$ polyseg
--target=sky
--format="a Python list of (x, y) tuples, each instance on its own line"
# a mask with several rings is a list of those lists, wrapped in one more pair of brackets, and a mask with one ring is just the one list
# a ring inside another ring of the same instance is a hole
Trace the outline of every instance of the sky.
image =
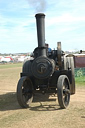
[(35, 48), (38, 46), (37, 39), (36, 22), (35, 15), (37, 13), (44, 13), (45, 15), (45, 37), (46, 41), (52, 49), (57, 48), (57, 42), (59, 42), (61, 41), (63, 51), (80, 50), (85, 50), (85, 0), (13, 0), (0, 0), (0, 53), (20, 53), (33, 52), (34, 48)]

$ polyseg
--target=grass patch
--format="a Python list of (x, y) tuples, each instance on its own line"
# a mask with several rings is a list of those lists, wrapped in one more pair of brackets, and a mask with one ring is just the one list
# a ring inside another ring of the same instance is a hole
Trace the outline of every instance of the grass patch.
[(75, 77), (75, 79), (76, 85), (81, 86), (85, 86), (85, 76), (80, 76), (82, 77)]
[(21, 67), (22, 67), (23, 64), (21, 63), (13, 63), (11, 64), (2, 64), (0, 65), (0, 69), (12, 68)]

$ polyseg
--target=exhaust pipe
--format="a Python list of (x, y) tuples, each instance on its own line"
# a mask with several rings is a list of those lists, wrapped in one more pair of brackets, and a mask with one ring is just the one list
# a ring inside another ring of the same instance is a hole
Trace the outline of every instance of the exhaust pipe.
[(41, 13), (39, 13), (35, 15), (36, 19), (37, 32), (38, 46), (39, 52), (39, 56), (46, 56), (46, 52), (45, 41), (45, 14)]

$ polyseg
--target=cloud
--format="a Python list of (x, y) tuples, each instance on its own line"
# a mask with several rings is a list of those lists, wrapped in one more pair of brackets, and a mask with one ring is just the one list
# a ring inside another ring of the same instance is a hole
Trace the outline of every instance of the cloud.
[(47, 19), (46, 20), (48, 26), (50, 26), (54, 24), (62, 24), (60, 23), (66, 24), (64, 23), (69, 24), (69, 23), (72, 24), (70, 23), (81, 22), (85, 22), (85, 16), (75, 16), (77, 17), (70, 15), (72, 14), (66, 13), (64, 14), (63, 14), (60, 16), (55, 16), (57, 17), (53, 16), (55, 17), (50, 17)]

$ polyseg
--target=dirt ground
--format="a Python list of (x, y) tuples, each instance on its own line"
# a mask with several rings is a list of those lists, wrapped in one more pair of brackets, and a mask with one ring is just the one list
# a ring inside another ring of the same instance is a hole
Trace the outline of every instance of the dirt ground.
[(0, 69), (0, 128), (31, 128), (29, 127), (34, 128), (85, 128), (85, 88), (84, 86), (76, 87), (76, 93), (75, 95), (71, 95), (70, 103), (67, 109), (60, 109), (57, 99), (57, 95), (52, 95), (48, 96), (47, 94), (43, 95), (39, 94), (35, 94), (33, 102), (28, 109), (22, 109), (17, 102), (16, 93), (17, 82), (19, 78), (19, 74), (21, 70), (21, 68), (15, 68), (11, 69), (11, 68), (9, 69)]

